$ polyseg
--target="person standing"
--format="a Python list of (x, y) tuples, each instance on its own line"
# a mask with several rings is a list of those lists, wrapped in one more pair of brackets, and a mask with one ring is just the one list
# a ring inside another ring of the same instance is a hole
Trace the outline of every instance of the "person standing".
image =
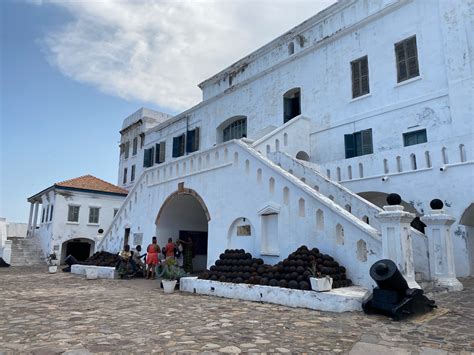
[(176, 247), (172, 240), (172, 238), (170, 238), (169, 237), (168, 242), (165, 247), (165, 255), (166, 259), (173, 258), (174, 258), (175, 254), (175, 249)]
[(157, 239), (158, 238), (154, 237), (152, 239), (152, 243), (148, 245), (147, 250), (146, 265), (147, 263), (147, 277), (145, 278), (150, 279), (148, 278), (154, 279), (155, 277), (156, 268), (159, 263), (159, 260), (158, 255), (160, 251), (160, 247), (157, 243)]
[(180, 240), (180, 243), (184, 244), (183, 245), (183, 264), (184, 270), (188, 273), (192, 273), (193, 271), (193, 260), (192, 262), (193, 256), (193, 247), (192, 238), (189, 236), (186, 241)]
[(176, 248), (177, 250), (175, 256), (176, 259), (180, 268), (183, 268), (184, 257), (183, 256), (183, 245), (180, 239), (176, 243)]

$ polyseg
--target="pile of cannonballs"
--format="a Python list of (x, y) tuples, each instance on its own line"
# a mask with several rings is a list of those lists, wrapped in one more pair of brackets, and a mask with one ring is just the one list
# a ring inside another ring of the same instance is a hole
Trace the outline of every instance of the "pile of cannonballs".
[(229, 249), (224, 252), (210, 269), (203, 272), (198, 278), (203, 279), (224, 282), (254, 284), (305, 290), (311, 290), (309, 278), (312, 277), (311, 267), (322, 277), (328, 275), (333, 278), (333, 288), (352, 286), (352, 281), (346, 278), (346, 269), (338, 264), (331, 256), (320, 253), (318, 249), (314, 248), (310, 250), (305, 246), (301, 246), (284, 260), (275, 265), (270, 265), (264, 264), (263, 260), (259, 258), (253, 258), (251, 254), (246, 252), (242, 249)]
[(117, 264), (121, 259), (117, 254), (110, 253), (105, 251), (101, 251), (95, 253), (90, 257), (84, 261), (78, 263), (85, 265), (102, 266), (112, 267), (115, 267)]

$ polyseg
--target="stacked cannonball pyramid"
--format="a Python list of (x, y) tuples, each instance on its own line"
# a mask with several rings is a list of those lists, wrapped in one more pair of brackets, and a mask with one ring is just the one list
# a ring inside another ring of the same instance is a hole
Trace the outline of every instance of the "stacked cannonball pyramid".
[(264, 285), (305, 290), (311, 290), (309, 279), (313, 275), (308, 268), (313, 267), (323, 277), (327, 275), (333, 278), (333, 288), (352, 286), (352, 281), (346, 278), (346, 269), (338, 264), (331, 256), (325, 254), (321, 254), (317, 248), (309, 249), (305, 246), (301, 246), (286, 259), (275, 265), (270, 265), (264, 264), (263, 260), (254, 258), (250, 253), (246, 253), (243, 249), (237, 250), (232, 249), (225, 251), (211, 268), (202, 273), (198, 278), (223, 282), (242, 283)]

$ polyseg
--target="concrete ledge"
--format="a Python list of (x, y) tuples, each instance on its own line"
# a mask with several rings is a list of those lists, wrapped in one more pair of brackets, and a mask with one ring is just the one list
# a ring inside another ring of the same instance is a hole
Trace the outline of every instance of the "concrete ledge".
[(361, 304), (370, 294), (368, 290), (364, 288), (355, 286), (335, 289), (328, 292), (321, 292), (297, 290), (277, 287), (256, 285), (240, 284), (236, 284), (216, 281), (202, 280), (195, 277), (185, 277), (180, 279), (180, 290), (186, 292), (229, 298), (270, 303), (293, 307), (307, 308), (317, 310), (334, 312), (361, 311)]
[(114, 267), (95, 266), (89, 265), (84, 265), (76, 264), (71, 266), (71, 273), (81, 275), (86, 275), (86, 270), (92, 268), (94, 268), (98, 270), (98, 278), (107, 279), (116, 279), (117, 277), (117, 273)]

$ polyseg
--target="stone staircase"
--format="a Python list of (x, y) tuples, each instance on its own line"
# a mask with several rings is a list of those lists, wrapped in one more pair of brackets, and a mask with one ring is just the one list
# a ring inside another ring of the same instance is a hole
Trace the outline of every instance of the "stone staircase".
[(21, 266), (40, 265), (46, 263), (40, 247), (36, 239), (32, 238), (9, 237), (7, 238), (12, 241), (11, 266)]

